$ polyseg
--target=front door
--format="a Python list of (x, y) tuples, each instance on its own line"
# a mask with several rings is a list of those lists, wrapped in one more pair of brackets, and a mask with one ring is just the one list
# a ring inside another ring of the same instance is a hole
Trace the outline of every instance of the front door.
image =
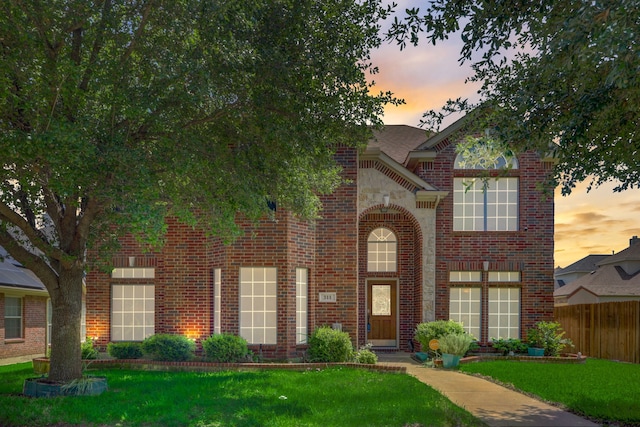
[(397, 347), (397, 342), (396, 289), (397, 285), (395, 282), (370, 282), (368, 285), (368, 299), (367, 340), (374, 346), (386, 346)]

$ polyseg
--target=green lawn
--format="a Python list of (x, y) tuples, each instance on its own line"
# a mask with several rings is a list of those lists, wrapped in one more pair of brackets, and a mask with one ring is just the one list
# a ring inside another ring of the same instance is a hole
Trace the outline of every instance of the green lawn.
[(250, 372), (219, 372), (215, 373), (155, 372), (116, 370), (91, 371), (92, 375), (107, 376), (110, 390), (99, 396), (44, 398), (33, 399), (21, 396), (23, 379), (34, 376), (30, 363), (0, 367), (0, 426), (34, 426), (64, 424), (136, 426), (408, 426), (483, 426), (484, 424), (453, 404), (434, 390), (408, 375), (336, 367), (322, 370), (295, 371), (273, 370)]
[(516, 388), (540, 397), (545, 400), (562, 404), (574, 413), (603, 421), (640, 425), (640, 365), (593, 359), (587, 359), (585, 364), (563, 364), (508, 361), (497, 361), (466, 364), (461, 365), (460, 370), (469, 373), (475, 373), (491, 377), (503, 383), (511, 384)]

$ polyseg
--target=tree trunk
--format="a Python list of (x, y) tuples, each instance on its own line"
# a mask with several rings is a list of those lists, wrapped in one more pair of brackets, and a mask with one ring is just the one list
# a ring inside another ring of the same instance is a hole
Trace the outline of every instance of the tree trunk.
[(56, 381), (68, 382), (82, 377), (81, 344), (80, 330), (81, 324), (83, 289), (83, 270), (76, 265), (69, 269), (61, 269), (57, 288), (49, 292), (52, 304), (51, 361), (50, 366), (49, 379)]

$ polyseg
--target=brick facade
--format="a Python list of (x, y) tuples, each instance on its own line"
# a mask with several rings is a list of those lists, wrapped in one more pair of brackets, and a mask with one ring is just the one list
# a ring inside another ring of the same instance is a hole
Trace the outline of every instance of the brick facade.
[[(269, 267), (277, 270), (277, 344), (251, 346), (266, 357), (281, 359), (299, 357), (305, 346), (296, 344), (296, 268), (308, 270), (308, 317), (309, 333), (317, 326), (339, 324), (357, 346), (367, 343), (367, 284), (378, 279), (397, 282), (397, 340), (393, 348), (407, 349), (416, 325), (421, 322), (449, 318), (449, 272), (459, 270), (483, 270), (486, 261), (490, 270), (519, 271), (522, 279), (515, 285), (521, 289), (520, 328), (522, 334), (537, 321), (551, 319), (553, 306), (553, 196), (545, 197), (537, 188), (548, 172), (548, 166), (531, 153), (519, 157), (519, 168), (507, 173), (519, 177), (519, 223), (517, 232), (453, 232), (453, 176), (469, 176), (471, 171), (453, 170), (454, 147), (446, 139), (429, 148), (433, 153), (429, 158), (409, 166), (376, 151), (359, 152), (354, 149), (341, 149), (336, 156), (347, 182), (331, 195), (323, 196), (322, 218), (312, 223), (304, 222), (281, 210), (256, 224), (238, 219), (246, 234), (227, 246), (197, 230), (170, 219), (165, 246), (156, 252), (145, 251), (131, 238), (122, 239), (122, 250), (112, 260), (115, 267), (155, 268), (155, 277), (142, 279), (112, 279), (110, 275), (93, 268), (87, 275), (87, 335), (98, 338), (97, 344), (103, 348), (111, 339), (111, 290), (114, 283), (155, 284), (155, 332), (183, 334), (199, 342), (219, 327), (222, 332), (240, 333), (240, 267)], [(367, 237), (376, 227), (386, 227), (397, 236), (397, 272), (367, 272)], [(220, 325), (214, 325), (214, 272), (217, 268), (221, 273), (221, 302)], [(319, 293), (335, 293), (335, 302), (319, 302)], [(483, 306), (483, 331), (486, 327), (487, 308)], [(389, 196), (390, 206), (383, 206), (383, 196)], [(493, 285), (483, 280), (484, 292)]]
[(44, 355), (46, 351), (47, 318), (46, 315), (47, 297), (12, 293), (10, 296), (22, 298), (23, 307), (23, 325), (22, 338), (9, 340), (5, 339), (5, 296), (7, 294), (0, 292), (0, 359), (33, 355)]

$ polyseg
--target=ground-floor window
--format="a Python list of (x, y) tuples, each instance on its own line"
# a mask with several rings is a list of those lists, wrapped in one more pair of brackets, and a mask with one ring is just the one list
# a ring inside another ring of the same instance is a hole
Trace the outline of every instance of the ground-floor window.
[(475, 338), (480, 339), (481, 333), (481, 293), (482, 289), (479, 287), (458, 287), (450, 289), (450, 319), (461, 322), (466, 332), (474, 336)]
[[(452, 286), (449, 293), (449, 319), (462, 323), (466, 332), (471, 334), (480, 341), (497, 338), (507, 339), (512, 338), (520, 338), (520, 287), (508, 287)], [(483, 316), (483, 306), (487, 314)]]
[(214, 333), (219, 334), (221, 333), (221, 268), (214, 269)]
[(112, 293), (111, 330), (111, 341), (141, 341), (155, 333), (155, 286), (150, 284), (112, 284)]
[(490, 338), (500, 338), (504, 339), (513, 338), (520, 338), (520, 288), (489, 288), (488, 297), (488, 334)]
[(297, 268), (296, 271), (296, 344), (303, 344), (307, 342), (308, 328), (308, 270), (304, 268)]
[(19, 297), (5, 296), (5, 312), (4, 310), (5, 339), (18, 339), (23, 338), (23, 299)]
[(277, 344), (277, 268), (269, 268), (259, 267), (257, 268), (240, 268), (240, 334), (250, 344)]

